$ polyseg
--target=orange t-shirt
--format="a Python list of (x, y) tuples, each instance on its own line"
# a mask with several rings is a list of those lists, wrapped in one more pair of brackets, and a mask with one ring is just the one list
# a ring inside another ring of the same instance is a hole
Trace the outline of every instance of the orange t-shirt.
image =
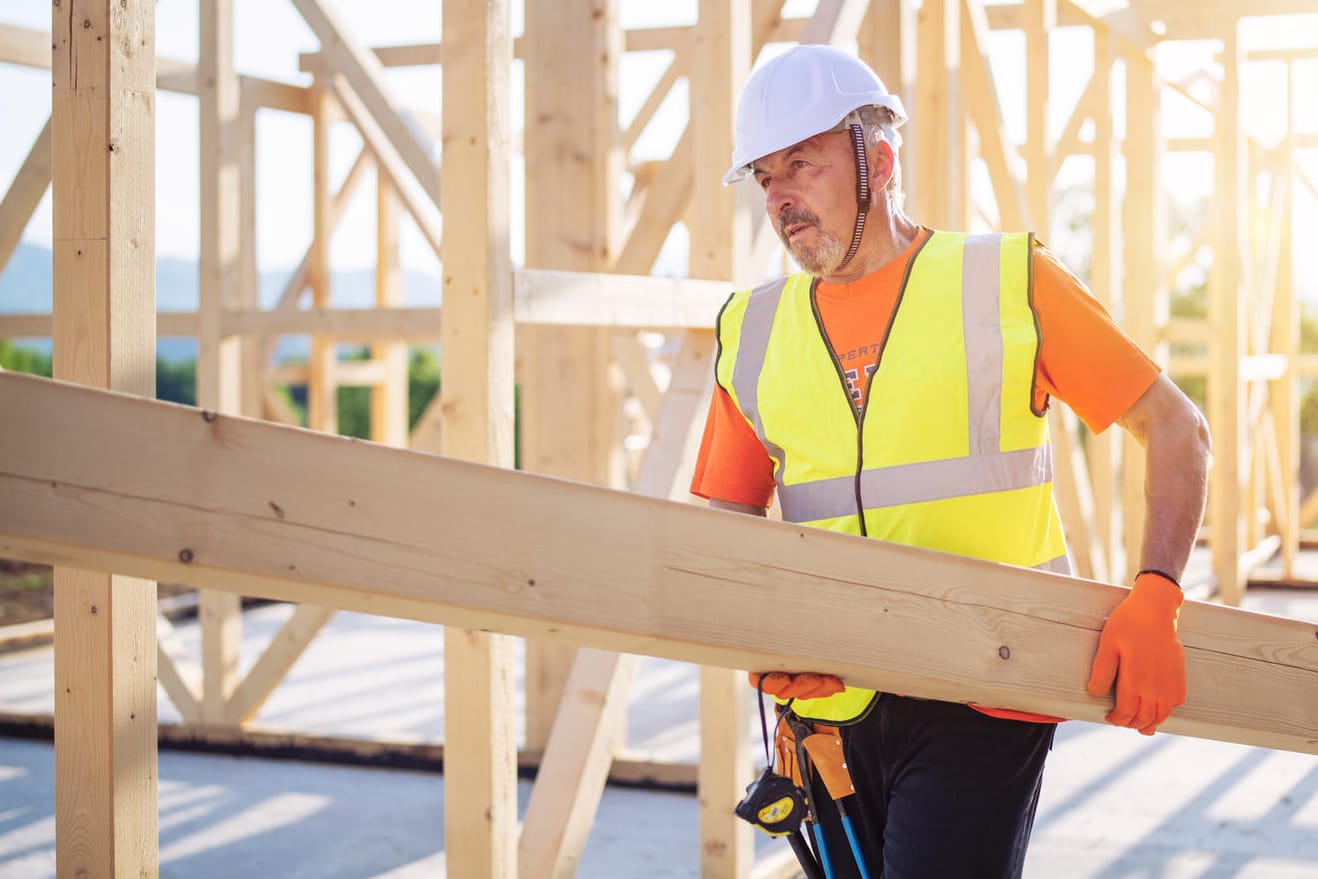
[[(1035, 379), (1035, 409), (1042, 409), (1051, 395), (1067, 403), (1095, 434), (1104, 431), (1146, 392), (1160, 373), (1160, 369), (1116, 324), (1101, 303), (1045, 248), (1036, 244), (1033, 254), (1033, 298), (1041, 339)], [(907, 264), (929, 232), (924, 229), (903, 253), (860, 280), (846, 285), (817, 284), (816, 301), (829, 343), (837, 355), (859, 409), (867, 402), (863, 398), (893, 311)], [(772, 461), (725, 389), (715, 387), (690, 490), (698, 496), (754, 506), (769, 506), (774, 492)]]

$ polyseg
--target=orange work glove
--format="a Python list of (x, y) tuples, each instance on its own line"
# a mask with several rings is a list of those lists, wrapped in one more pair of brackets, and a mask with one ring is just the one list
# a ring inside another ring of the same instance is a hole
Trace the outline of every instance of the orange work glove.
[(845, 689), (840, 678), (832, 675), (809, 673), (792, 674), (780, 672), (774, 672), (764, 675), (761, 683), (761, 674), (750, 672), (748, 676), (751, 687), (762, 688), (764, 693), (782, 699), (806, 699), (821, 698), (840, 693)]
[(1186, 697), (1186, 674), (1183, 648), (1177, 636), (1177, 619), (1184, 595), (1175, 581), (1157, 572), (1145, 571), (1138, 575), (1130, 592), (1112, 612), (1102, 630), (1087, 689), (1093, 695), (1107, 695), (1116, 681), (1115, 707), (1105, 716), (1110, 724), (1138, 729), (1143, 735), (1151, 735), (1168, 717), (1173, 707), (1183, 704)]

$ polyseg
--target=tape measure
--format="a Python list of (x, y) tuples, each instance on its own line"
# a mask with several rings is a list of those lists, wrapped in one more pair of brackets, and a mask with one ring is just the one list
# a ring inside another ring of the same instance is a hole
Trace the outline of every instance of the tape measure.
[(746, 795), (735, 807), (735, 814), (771, 836), (783, 836), (798, 830), (806, 815), (807, 810), (804, 792), (788, 778), (774, 773), (771, 768), (766, 768), (760, 776), (747, 786)]

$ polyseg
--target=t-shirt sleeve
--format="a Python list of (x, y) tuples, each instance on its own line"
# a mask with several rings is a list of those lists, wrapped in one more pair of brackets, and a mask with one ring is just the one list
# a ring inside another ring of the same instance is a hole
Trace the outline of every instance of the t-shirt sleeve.
[(715, 386), (690, 489), (691, 493), (706, 499), (712, 498), (752, 506), (770, 506), (775, 486), (771, 459), (725, 389)]
[(1036, 376), (1036, 408), (1041, 408), (1043, 394), (1054, 396), (1068, 404), (1095, 435), (1103, 432), (1129, 409), (1151, 386), (1162, 370), (1123, 332), (1106, 309), (1070, 271), (1047, 249), (1037, 245), (1033, 255), (1033, 302), (1039, 323), (1041, 341)]

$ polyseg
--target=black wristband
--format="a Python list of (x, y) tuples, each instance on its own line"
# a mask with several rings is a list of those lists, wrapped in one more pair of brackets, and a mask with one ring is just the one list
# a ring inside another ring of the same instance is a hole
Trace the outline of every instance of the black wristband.
[(1137, 575), (1137, 577), (1144, 574), (1155, 574), (1171, 582), (1183, 591), (1183, 588), (1178, 580), (1165, 572), (1157, 569), (1143, 569)]

